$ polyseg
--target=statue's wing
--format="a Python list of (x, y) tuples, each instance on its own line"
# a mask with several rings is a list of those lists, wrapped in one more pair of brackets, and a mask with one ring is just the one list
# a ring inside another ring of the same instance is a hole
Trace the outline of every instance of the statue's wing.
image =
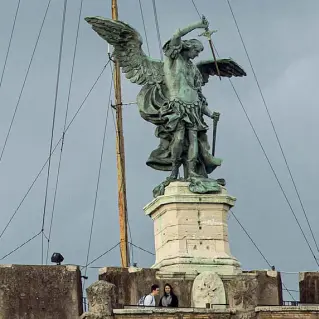
[(97, 32), (101, 37), (114, 47), (113, 55), (119, 64), (128, 79), (132, 82), (140, 85), (160, 83), (163, 81), (164, 74), (162, 61), (149, 58), (142, 49), (142, 39), (139, 33), (129, 25), (122, 22), (100, 17), (88, 17), (84, 19), (92, 26), (93, 30)]
[[(220, 76), (225, 77), (229, 77), (229, 78), (233, 76), (238, 77), (246, 76), (246, 72), (235, 62), (231, 59), (218, 59), (220, 60), (216, 60), (220, 74)], [(210, 60), (206, 61), (202, 61), (197, 64), (197, 66), (202, 75), (203, 79), (203, 84), (207, 83), (209, 79), (209, 75), (210, 76), (218, 75), (215, 62), (214, 60)]]

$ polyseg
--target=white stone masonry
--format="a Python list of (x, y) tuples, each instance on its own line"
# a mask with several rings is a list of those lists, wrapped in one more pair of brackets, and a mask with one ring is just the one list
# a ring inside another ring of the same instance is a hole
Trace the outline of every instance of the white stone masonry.
[(189, 274), (193, 274), (200, 273), (204, 271), (214, 271), (221, 275), (233, 275), (241, 272), (240, 268), (240, 264), (231, 254), (229, 246), (227, 217), (230, 208), (234, 206), (235, 198), (228, 195), (225, 187), (220, 194), (194, 194), (189, 191), (187, 182), (181, 182), (177, 181), (170, 184), (165, 190), (165, 194), (156, 198), (150, 203), (144, 207), (144, 212), (154, 220), (154, 226), (156, 261), (154, 267), (166, 272), (185, 272)]

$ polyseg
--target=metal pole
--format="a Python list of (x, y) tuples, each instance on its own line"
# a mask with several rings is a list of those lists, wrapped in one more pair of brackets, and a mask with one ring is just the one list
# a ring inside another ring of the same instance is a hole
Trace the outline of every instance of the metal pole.
[[(122, 115), (122, 106), (121, 83), (121, 76), (119, 63), (115, 60), (114, 79), (115, 98), (116, 112), (116, 146), (117, 168), (118, 190), (118, 202), (119, 214), (120, 236), (120, 245), (121, 263), (122, 267), (129, 267), (130, 262), (129, 259), (128, 242), (127, 219), (127, 210), (126, 189), (125, 166), (124, 138), (123, 134)], [(118, 20), (118, 11), (117, 0), (112, 0), (112, 20)]]

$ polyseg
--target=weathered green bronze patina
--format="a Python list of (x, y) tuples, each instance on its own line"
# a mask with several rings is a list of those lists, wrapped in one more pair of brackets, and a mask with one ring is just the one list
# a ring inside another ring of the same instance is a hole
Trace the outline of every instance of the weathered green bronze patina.
[(164, 61), (152, 59), (146, 55), (142, 49), (142, 39), (139, 33), (129, 25), (123, 22), (99, 17), (87, 17), (86, 20), (99, 35), (114, 47), (113, 57), (118, 61), (127, 78), (132, 82), (143, 86), (137, 97), (137, 102), (140, 114), (143, 119), (156, 125), (155, 135), (160, 139), (159, 145), (150, 155), (146, 163), (150, 167), (163, 171), (171, 171), (170, 176), (152, 191), (155, 197), (164, 193), (165, 186), (178, 178), (179, 168), (183, 163), (184, 169), (184, 179), (190, 181), (190, 191), (197, 193), (219, 192), (221, 181), (209, 178), (208, 175), (221, 165), (222, 160), (211, 153), (207, 135), (208, 126), (204, 120), (204, 115), (214, 119), (217, 115), (209, 110), (206, 99), (202, 93), (202, 86), (208, 82), (209, 76), (217, 75), (217, 65), (221, 77), (246, 76), (245, 71), (231, 59), (226, 59), (203, 61), (195, 65), (192, 61), (204, 49), (203, 45), (198, 39), (182, 40), (182, 37), (196, 29), (203, 29), (208, 30), (208, 21), (204, 18), (198, 22), (176, 31), (170, 40), (164, 44), (163, 49), (165, 56)]

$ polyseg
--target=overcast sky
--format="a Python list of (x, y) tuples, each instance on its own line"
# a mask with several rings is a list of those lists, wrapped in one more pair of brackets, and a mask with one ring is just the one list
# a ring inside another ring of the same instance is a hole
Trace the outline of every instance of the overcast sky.
[[(319, 236), (317, 183), (319, 179), (317, 139), (319, 131), (317, 123), (319, 94), (317, 83), (319, 46), (316, 41), (319, 24), (319, 2), (315, 0), (297, 1), (232, 0), (231, 3), (297, 185), (316, 238)], [(204, 89), (210, 108), (221, 112), (216, 150), (216, 154), (224, 159), (223, 166), (215, 171), (213, 177), (226, 179), (229, 193), (238, 199), (234, 211), (263, 253), (276, 268), (285, 272), (314, 271), (318, 268), (284, 198), (228, 80), (213, 78)], [(7, 146), (0, 164), (0, 191), (1, 231), (12, 215), (48, 156), (51, 130), (63, 6), (63, 0), (53, 0), (45, 24)], [(108, 67), (66, 135), (52, 234), (50, 256), (53, 251), (62, 252), (66, 263), (85, 264), (91, 222), (111, 76)], [(218, 30), (213, 39), (221, 57), (231, 57), (247, 71), (247, 77), (232, 80), (312, 246), (318, 256), (279, 149), (226, 0), (194, 0), (200, 12), (204, 12), (212, 28)], [(154, 251), (153, 222), (143, 214), (143, 207), (152, 200), (152, 189), (166, 177), (167, 173), (156, 171), (144, 165), (150, 153), (159, 143), (154, 136), (154, 127), (140, 118), (136, 105), (125, 106), (123, 113), (126, 161), (128, 210), (133, 243), (150, 251)], [(47, 0), (22, 0), (0, 93), (0, 144), (2, 148), (46, 7)], [(69, 121), (78, 108), (107, 61), (107, 45), (84, 20), (85, 15), (111, 17), (111, 0), (86, 0), (83, 7), (70, 104)], [(94, 259), (119, 241), (114, 121), (109, 117), (102, 172), (89, 260)], [(41, 230), (46, 178), (45, 169), (17, 213), (0, 241), (0, 258)], [(54, 141), (58, 140), (62, 133), (80, 2), (76, 0), (68, 3)], [(162, 42), (166, 41), (175, 30), (199, 19), (191, 0), (157, 1), (158, 18)], [(229, 235), (232, 254), (242, 263), (243, 269), (266, 269), (267, 265), (232, 216), (229, 220)], [(0, 72), (3, 67), (13, 21), (17, 0), (0, 2)], [(0, 262), (5, 263), (41, 264), (41, 236)], [(145, 40), (138, 0), (119, 0), (119, 18), (137, 29)], [(151, 54), (155, 58), (160, 58), (151, 0), (142, 0)], [(53, 157), (45, 229), (48, 235), (59, 152), (59, 147)], [(123, 103), (134, 101), (140, 88), (123, 79)], [(93, 266), (120, 265), (119, 252), (117, 248), (96, 262)], [(140, 266), (149, 267), (155, 262), (153, 256), (134, 248), (134, 261)], [(293, 290), (298, 288), (298, 275), (282, 275), (286, 285)], [(97, 278), (97, 269), (91, 269), (88, 273), (90, 283)], [(206, 42), (202, 59), (212, 58)], [(195, 30), (192, 37), (199, 35)]]

